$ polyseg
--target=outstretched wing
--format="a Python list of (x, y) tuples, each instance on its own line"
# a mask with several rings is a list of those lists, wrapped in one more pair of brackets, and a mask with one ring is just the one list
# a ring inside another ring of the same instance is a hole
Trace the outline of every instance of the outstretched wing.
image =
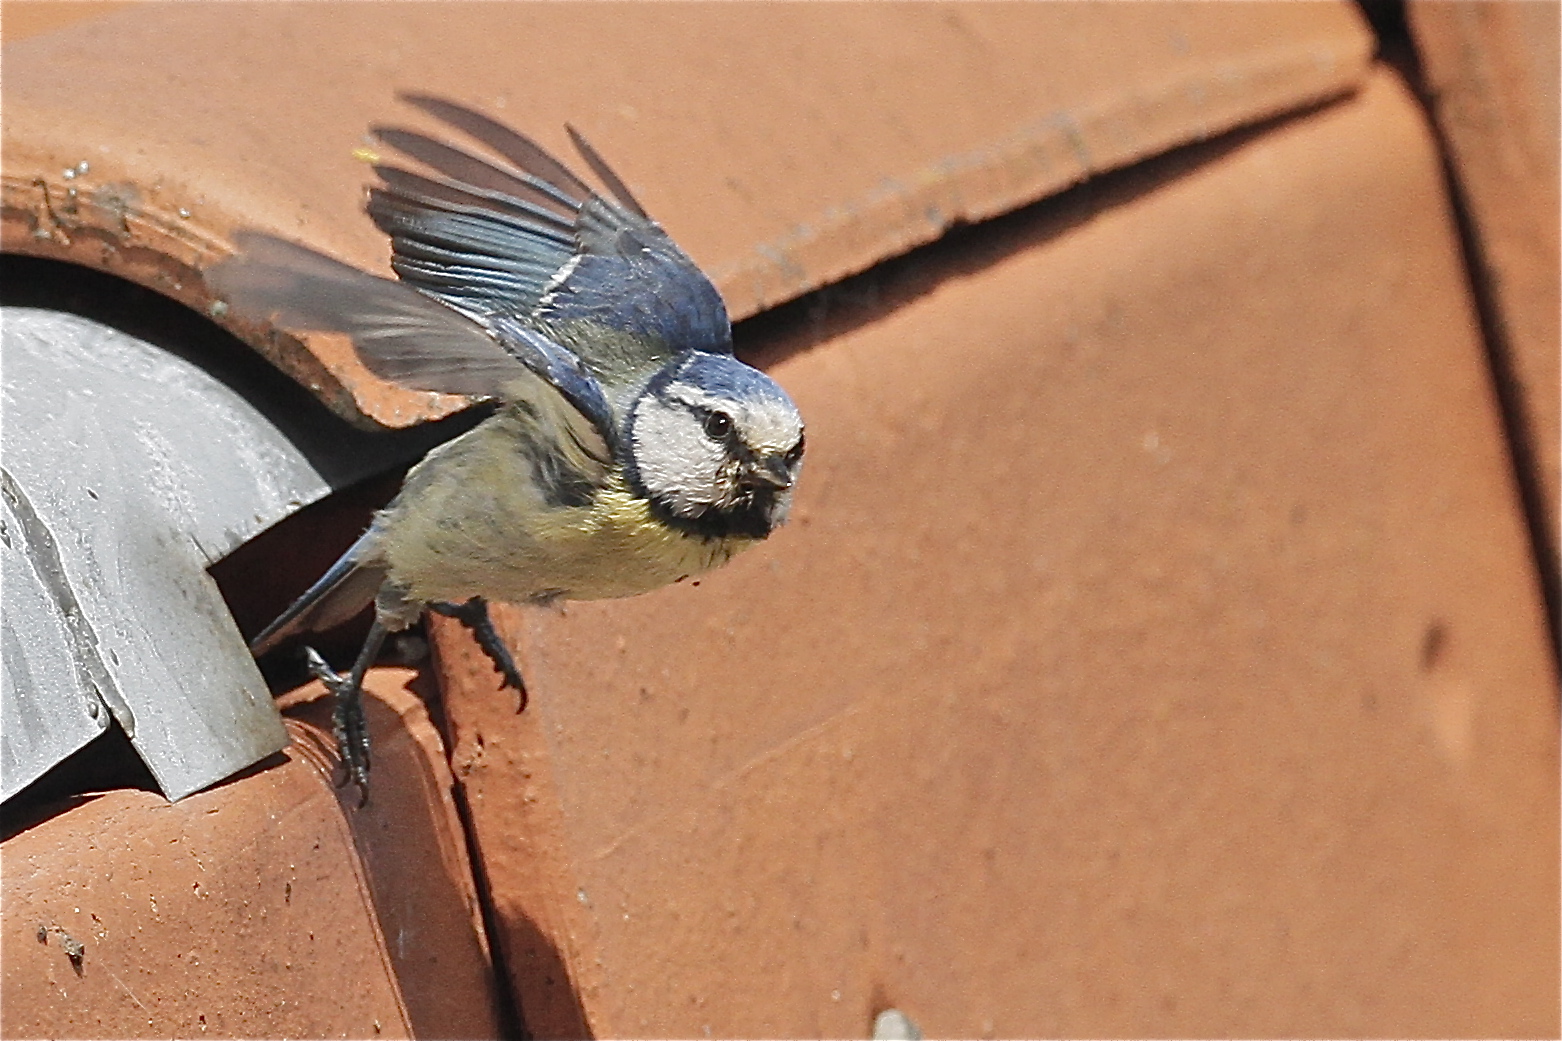
[(718, 292), (696, 265), (645, 212), (618, 177), (571, 127), (571, 140), (616, 201), (605, 198), (530, 139), (477, 112), (449, 101), (418, 94), (402, 98), (486, 147), (498, 159), (486, 157), (409, 130), (379, 127), (374, 132), (383, 143), (428, 167), (428, 175), (382, 164), (375, 168), (385, 184), (371, 191), (367, 212), (393, 242), (392, 266), (404, 281), (495, 328), (507, 346), (515, 321), (548, 332), (576, 353), (613, 390), (633, 381), (685, 350), (731, 353), (730, 320)]
[(233, 236), (241, 251), (207, 270), (206, 279), (236, 313), (255, 319), (274, 318), (286, 327), (348, 334), (365, 366), (377, 376), (408, 388), (527, 403), (567, 425), (587, 451), (605, 460), (613, 456), (617, 429), (600, 385), (574, 355), (534, 329), (517, 330), (502, 345), (485, 326), (404, 284), (371, 275), (296, 243), (262, 233), (242, 231)]

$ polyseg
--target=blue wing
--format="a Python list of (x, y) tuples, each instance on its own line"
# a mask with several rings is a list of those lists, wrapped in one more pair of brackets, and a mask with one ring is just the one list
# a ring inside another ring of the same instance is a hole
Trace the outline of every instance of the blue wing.
[(464, 106), (419, 94), (403, 98), (489, 149), (498, 159), (490, 159), (413, 131), (380, 127), (374, 133), (387, 145), (429, 168), (426, 175), (383, 164), (375, 167), (385, 184), (371, 191), (367, 212), (393, 242), (392, 266), (404, 281), (491, 326), (507, 344), (506, 321), (539, 329), (574, 352), (610, 388), (640, 377), (686, 350), (731, 353), (731, 323), (719, 293), (697, 266), (645, 212), (622, 182), (579, 135), (569, 130), (578, 150), (615, 199), (607, 200), (530, 139)]
[[(258, 321), (269, 317), (288, 327), (346, 333), (364, 365), (378, 376), (408, 388), (539, 404), (571, 427), (579, 441), (600, 458), (610, 458), (616, 449), (618, 428), (599, 383), (574, 355), (536, 330), (508, 331), (491, 327), (403, 283), (371, 275), (294, 242), (257, 232), (241, 231), (233, 235), (240, 252), (207, 270), (205, 277), (237, 313)], [(568, 408), (553, 408), (561, 396)]]

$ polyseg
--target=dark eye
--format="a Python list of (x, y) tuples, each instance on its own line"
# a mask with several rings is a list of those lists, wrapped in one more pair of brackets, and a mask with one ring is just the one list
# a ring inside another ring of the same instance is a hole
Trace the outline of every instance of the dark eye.
[(705, 418), (703, 428), (706, 435), (713, 440), (722, 441), (732, 432), (732, 420), (727, 414), (719, 411), (715, 411), (708, 414)]
[(802, 456), (804, 451), (805, 441), (804, 436), (800, 434), (798, 442), (786, 453), (786, 459), (790, 462), (796, 463)]

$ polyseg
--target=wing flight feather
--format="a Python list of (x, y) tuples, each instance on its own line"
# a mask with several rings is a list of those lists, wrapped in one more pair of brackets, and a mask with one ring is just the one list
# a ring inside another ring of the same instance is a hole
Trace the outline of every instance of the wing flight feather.
[(530, 138), (458, 103), (422, 95), (402, 95), (404, 99), (490, 151), (495, 159), (408, 129), (376, 128), (380, 141), (428, 169), (424, 174), (385, 164), (376, 167), (384, 183), (371, 192), (369, 214), (392, 239), (394, 268), (404, 280), (453, 306), (479, 314), (494, 329), (498, 318), (517, 320), (562, 339), (612, 391), (687, 349), (731, 353), (730, 321), (718, 292), (691, 259), (646, 214), (625, 183), (572, 126), (568, 134), (612, 199), (597, 194), (581, 178)]
[(552, 357), (531, 343), (522, 351), (510, 351), (480, 320), (429, 297), (406, 284), (371, 275), (296, 243), (260, 232), (240, 231), (234, 236), (240, 252), (207, 270), (207, 280), (237, 313), (255, 319), (271, 318), (286, 327), (348, 334), (367, 369), (383, 379), (411, 389), (514, 401), (553, 402), (562, 396), (582, 428), (578, 434), (608, 457), (617, 433), (600, 387), (566, 351), (537, 334), (553, 351)]

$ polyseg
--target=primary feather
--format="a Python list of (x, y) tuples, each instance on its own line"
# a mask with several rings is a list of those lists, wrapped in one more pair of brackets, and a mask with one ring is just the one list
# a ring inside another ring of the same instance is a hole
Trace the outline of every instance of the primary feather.
[(385, 184), (370, 192), (369, 215), (392, 238), (392, 266), (406, 282), (491, 326), (505, 318), (518, 319), (571, 349), (603, 384), (609, 400), (622, 404), (653, 372), (683, 350), (731, 354), (730, 320), (719, 293), (700, 269), (645, 212), (623, 181), (572, 127), (571, 140), (617, 201), (595, 194), (582, 179), (529, 138), (455, 102), (407, 94), (404, 99), (496, 153), (491, 159), (409, 130), (380, 127), (374, 131), (384, 144), (427, 167), (427, 175), (384, 164), (376, 168)]

